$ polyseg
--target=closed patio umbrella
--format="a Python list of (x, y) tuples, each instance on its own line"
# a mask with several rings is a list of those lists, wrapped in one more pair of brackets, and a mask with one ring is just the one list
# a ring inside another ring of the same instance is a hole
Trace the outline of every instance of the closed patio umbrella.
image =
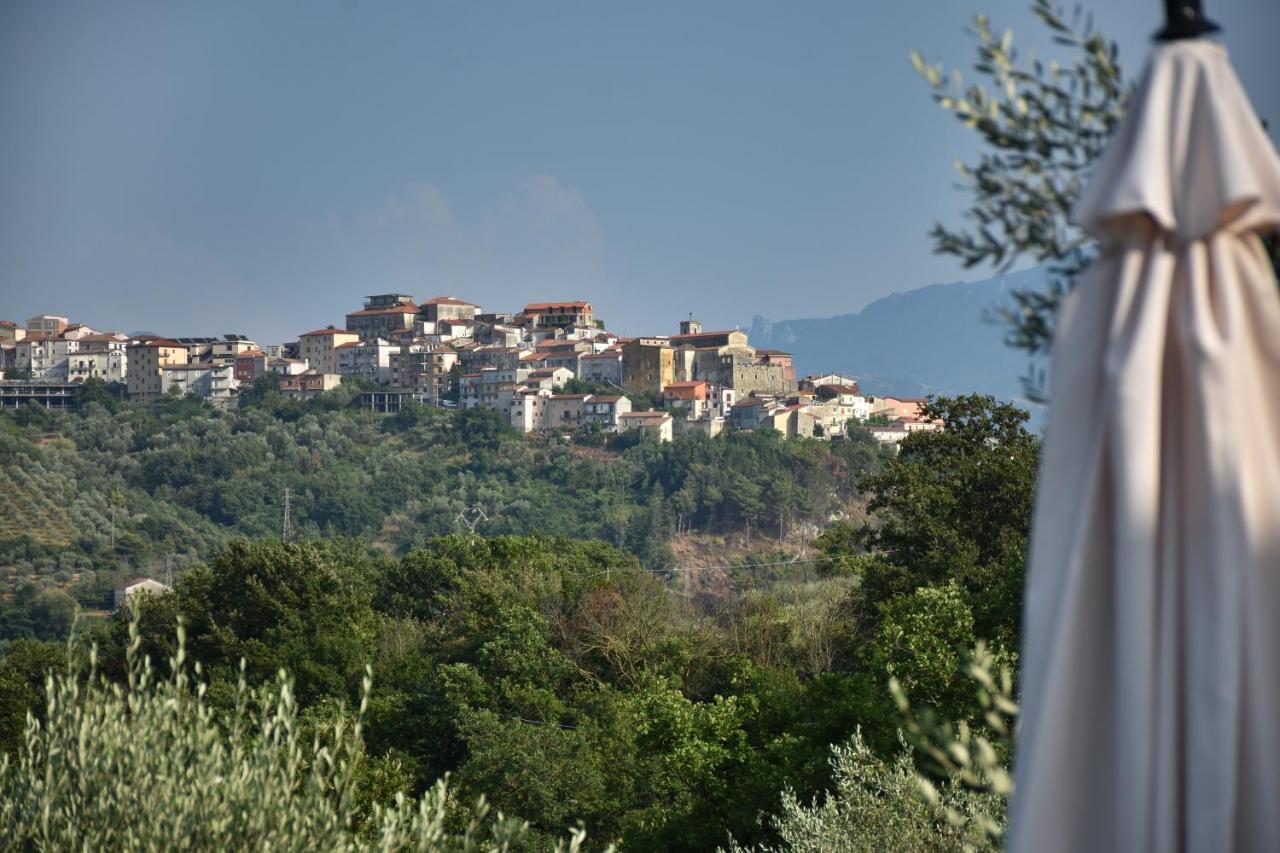
[(1021, 664), (1022, 718), (1018, 734), (1009, 844), (1015, 851), (1280, 851), (1280, 293), (1258, 233), (1280, 225), (1280, 162), (1218, 42), (1178, 37), (1211, 30), (1194, 5), (1177, 4), (1175, 12), (1195, 13), (1201, 24), (1161, 36), (1129, 108), (1073, 215), (1101, 246), (1099, 256), (1064, 303), (1054, 355), (1050, 411), (1032, 537)]

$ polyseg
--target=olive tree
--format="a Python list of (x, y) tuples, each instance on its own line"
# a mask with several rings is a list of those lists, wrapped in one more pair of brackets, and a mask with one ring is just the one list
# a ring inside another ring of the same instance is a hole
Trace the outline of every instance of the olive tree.
[(1092, 18), (1078, 11), (1068, 17), (1053, 0), (1033, 0), (1033, 12), (1066, 51), (1065, 59), (1047, 61), (1016, 51), (1011, 30), (997, 35), (986, 16), (975, 16), (972, 33), (977, 42), (976, 82), (967, 82), (958, 70), (947, 74), (940, 65), (926, 63), (919, 53), (912, 51), (913, 64), (931, 86), (935, 102), (980, 135), (984, 148), (974, 163), (957, 163), (957, 169), (973, 200), (962, 226), (935, 225), (931, 232), (936, 252), (958, 256), (966, 268), (986, 263), (1006, 270), (1020, 260), (1046, 264), (1050, 274), (1047, 289), (1014, 292), (1012, 305), (999, 312), (1009, 326), (1008, 343), (1037, 355), (1047, 352), (1051, 344), (1057, 305), (1093, 255), (1089, 238), (1069, 221), (1070, 210), (1087, 183), (1089, 169), (1121, 119), (1129, 90), (1119, 61), (1117, 46), (1094, 27)]

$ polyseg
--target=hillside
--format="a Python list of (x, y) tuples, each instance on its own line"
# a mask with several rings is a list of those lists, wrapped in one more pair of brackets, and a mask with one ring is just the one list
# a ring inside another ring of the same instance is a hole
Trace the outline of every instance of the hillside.
[(1044, 281), (1043, 269), (1035, 268), (975, 282), (938, 284), (878, 299), (857, 313), (824, 318), (773, 321), (757, 315), (750, 328), (751, 341), (755, 346), (783, 349), (793, 353), (798, 373), (839, 372), (855, 375), (869, 393), (912, 395), (985, 392), (1010, 401), (1024, 397), (1020, 380), (1030, 363), (1024, 354), (1004, 345), (1001, 326), (988, 321), (989, 310), (1006, 303), (1011, 290), (1039, 287)]
[(34, 409), (0, 417), (0, 600), (27, 584), (67, 589), (86, 606), (96, 606), (123, 575), (180, 574), (234, 537), (279, 537), (285, 520), (284, 494), (289, 491), (289, 519), (296, 536), (361, 538), (372, 553), (400, 554), (431, 537), (461, 530), (458, 514), (471, 506), (483, 509), (482, 535), (541, 534), (607, 541), (656, 569), (670, 568), (677, 559), (671, 544), (678, 533), (716, 535), (816, 529), (853, 499), (856, 479), (879, 463), (883, 453), (868, 434), (862, 442), (784, 441), (774, 433), (750, 432), (709, 439), (692, 436), (664, 445), (640, 441), (637, 435), (617, 436), (608, 447), (584, 447), (515, 432), (490, 410), (455, 412), (417, 407), (390, 418), (348, 408), (349, 391), (342, 389), (306, 403), (270, 398), (227, 412), (183, 398), (146, 403), (91, 403), (77, 414), (49, 415)]

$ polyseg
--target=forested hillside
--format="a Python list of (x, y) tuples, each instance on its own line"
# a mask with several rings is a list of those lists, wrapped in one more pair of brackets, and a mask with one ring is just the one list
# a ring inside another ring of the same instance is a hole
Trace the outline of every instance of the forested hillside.
[[(72, 482), (117, 501), (117, 543), (142, 561), (166, 548), (209, 558), (178, 577), (174, 594), (148, 597), (83, 631), (97, 646), (97, 671), (111, 683), (126, 683), (128, 661), (149, 658), (162, 676), (176, 657), (176, 625), (183, 625), (186, 659), (198, 662), (210, 721), (242, 716), (237, 681), (269, 688), (284, 671), (301, 744), (326, 743), (329, 721), (363, 719), (352, 786), (334, 807), (356, 816), (348, 831), (367, 836), (375, 806), (426, 793), (443, 773), (452, 778), (451, 826), (482, 792), (498, 810), (528, 823), (527, 850), (545, 849), (575, 824), (586, 827), (590, 848), (705, 850), (788, 839), (802, 849), (880, 849), (889, 832), (903, 850), (984, 848), (1003, 821), (1000, 798), (942, 778), (933, 803), (918, 798), (890, 677), (932, 718), (967, 722), (966, 732), (991, 732), (990, 686), (975, 697), (966, 650), (988, 638), (988, 668), (1014, 665), (1025, 549), (1038, 446), (1019, 410), (974, 397), (939, 401), (931, 411), (947, 429), (910, 436), (897, 457), (873, 465), (872, 446), (781, 442), (760, 433), (584, 453), (511, 435), (486, 417), (418, 411), (390, 420), (337, 409), (270, 405), (220, 414), (181, 403), (94, 410), (53, 423), (25, 414), (3, 438), (16, 466), (64, 475), (62, 501), (77, 518)], [(819, 558), (806, 573), (779, 566), (769, 579), (720, 596), (686, 595), (661, 564), (661, 533), (681, 524), (714, 528), (789, 522), (768, 501), (777, 501), (795, 517), (818, 518), (855, 493), (863, 497), (872, 521), (836, 520), (811, 542)], [(60, 642), (8, 641), (0, 661), (0, 750), (20, 754), (26, 714), (46, 720), (45, 673), (67, 660)], [(321, 494), (340, 479), (333, 467), (359, 479), (342, 493), (375, 513), (394, 506), (411, 522), (393, 536), (371, 522), (390, 554), (340, 534), (367, 532)], [(498, 511), (493, 523), (525, 535), (430, 534), (449, 527), (456, 507), (481, 494), (538, 507), (529, 517)], [(244, 496), (274, 493), (286, 484), (297, 491), (300, 537), (291, 542), (233, 537), (236, 529), (274, 534), (275, 512)], [(111, 551), (97, 530), (70, 550), (77, 560), (101, 560)], [(53, 590), (23, 602), (36, 621), (59, 609)], [(399, 490), (378, 488), (369, 471), (394, 471)], [(40, 636), (34, 625), (0, 614), (6, 628)], [(150, 778), (146, 749), (129, 764), (137, 778)], [(151, 514), (166, 513), (155, 529), (160, 547), (145, 545)], [(578, 512), (570, 537), (544, 532)], [(360, 712), (366, 665), (372, 669), (373, 693)], [(821, 814), (805, 807), (830, 790)], [(1004, 747), (974, 753), (1002, 762)], [(790, 490), (770, 483), (785, 471)]]
[(669, 542), (676, 532), (785, 534), (799, 525), (823, 525), (855, 495), (855, 481), (880, 463), (881, 452), (869, 437), (830, 444), (813, 441), (786, 442), (771, 433), (739, 433), (711, 439), (692, 436), (664, 445), (622, 436), (609, 447), (572, 445), (558, 438), (531, 438), (514, 432), (489, 410), (458, 412), (419, 407), (388, 417), (349, 408), (350, 391), (340, 390), (307, 404), (271, 397), (225, 412), (185, 399), (123, 404), (103, 395), (76, 414), (50, 415), (34, 409), (0, 417), (0, 556), (5, 575), (2, 592), (11, 594), (26, 584), (67, 589), (86, 607), (95, 608), (124, 575), (181, 573), (233, 537), (281, 536), (288, 489), (293, 534), (299, 537), (359, 537), (377, 553), (401, 553), (436, 536), (459, 531), (458, 512), (476, 506), (485, 513), (477, 531), (485, 535), (534, 533), (603, 540), (639, 558), (647, 568), (666, 569), (673, 563)]

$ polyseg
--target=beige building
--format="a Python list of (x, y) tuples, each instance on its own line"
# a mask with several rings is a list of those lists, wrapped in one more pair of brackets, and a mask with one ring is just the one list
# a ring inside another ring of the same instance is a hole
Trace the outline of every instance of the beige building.
[(108, 382), (124, 382), (127, 374), (127, 354), (128, 338), (120, 333), (95, 333), (79, 338), (77, 351), (68, 359), (68, 381), (77, 382), (92, 378)]
[(526, 306), (522, 313), (527, 324), (535, 329), (594, 327), (595, 320), (591, 303), (584, 301), (573, 301), (571, 302), (552, 302), (532, 303)]
[(64, 316), (43, 314), (28, 319), (25, 330), (29, 333), (40, 333), (50, 335), (59, 335), (69, 327), (69, 318)]
[(330, 327), (302, 334), (299, 338), (299, 356), (306, 361), (310, 369), (323, 374), (338, 374), (336, 349), (341, 344), (359, 342), (360, 336), (353, 331)]
[(457, 353), (444, 346), (432, 344), (408, 344), (400, 347), (398, 352), (393, 352), (390, 357), (391, 367), (391, 384), (399, 390), (416, 393), (437, 402), (449, 392), (451, 373), (459, 358)]
[(543, 425), (544, 429), (557, 430), (561, 429), (575, 431), (583, 424), (584, 411), (587, 401), (591, 399), (591, 394), (554, 394), (546, 398), (544, 412), (544, 421)]
[(15, 343), (23, 339), (26, 334), (26, 330), (13, 321), (0, 321), (0, 343)]
[(622, 345), (622, 387), (628, 393), (647, 393), (657, 396), (665, 386), (677, 380), (675, 354), (667, 338), (655, 337), (641, 337), (629, 340)]
[(394, 337), (412, 331), (420, 309), (409, 295), (392, 293), (366, 296), (362, 310), (346, 314), (346, 329), (356, 334), (363, 340), (382, 338), (389, 340)]
[(146, 398), (157, 397), (162, 393), (161, 380), (161, 369), (167, 366), (188, 364), (188, 348), (172, 339), (153, 338), (148, 339), (135, 339), (126, 350), (126, 379), (128, 396), (132, 398)]
[(336, 374), (308, 372), (290, 376), (282, 376), (280, 382), (280, 391), (283, 396), (301, 399), (313, 397), (336, 388), (341, 384), (342, 377)]
[(641, 412), (630, 412), (619, 415), (619, 431), (644, 430), (654, 433), (660, 442), (670, 442), (673, 437), (673, 419), (670, 414), (664, 411), (645, 411)]
[(459, 299), (453, 296), (440, 296), (429, 299), (422, 303), (419, 312), (419, 316), (422, 321), (433, 324), (445, 321), (453, 321), (470, 322), (475, 320), (480, 313), (480, 306)]

